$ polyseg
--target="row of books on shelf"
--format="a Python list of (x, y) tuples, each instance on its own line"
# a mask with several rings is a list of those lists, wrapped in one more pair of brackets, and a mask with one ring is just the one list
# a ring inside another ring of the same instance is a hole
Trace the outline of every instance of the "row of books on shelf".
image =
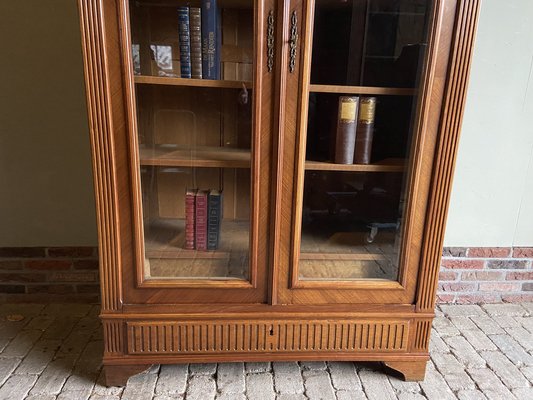
[(185, 199), (185, 249), (205, 251), (218, 249), (220, 238), (220, 229), (222, 218), (222, 205), (223, 195), (221, 190), (209, 190), (187, 189)]
[[(179, 44), (179, 69), (181, 78), (207, 79), (216, 80), (221, 79), (221, 12), (217, 5), (217, 0), (201, 0), (201, 7), (180, 6), (176, 7), (176, 22), (175, 34)], [(149, 45), (152, 59), (158, 76), (177, 77), (174, 63), (173, 46), (166, 44), (154, 43)], [(137, 43), (132, 43), (133, 68), (134, 74), (141, 75), (141, 45)]]
[(339, 100), (337, 126), (335, 142), (335, 155), (334, 162), (340, 164), (369, 164), (371, 159), (372, 144), (375, 118), (376, 104), (376, 97), (340, 96)]
[(197, 7), (181, 6), (177, 8), (181, 77), (184, 78), (207, 79), (220, 79), (221, 27), (220, 20), (221, 16), (217, 4), (217, 0), (202, 0), (201, 7)]

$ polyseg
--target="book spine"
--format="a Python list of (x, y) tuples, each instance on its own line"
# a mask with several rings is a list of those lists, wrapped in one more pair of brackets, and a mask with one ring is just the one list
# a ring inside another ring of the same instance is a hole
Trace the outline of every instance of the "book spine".
[(195, 199), (196, 195), (194, 191), (187, 190), (185, 198), (185, 244), (184, 248), (192, 250), (195, 248)]
[(207, 250), (217, 250), (219, 243), (220, 232), (221, 216), (221, 207), (222, 193), (210, 194), (208, 200), (208, 222), (207, 245)]
[(202, 42), (201, 19), (201, 9), (198, 7), (190, 7), (190, 44), (191, 66), (191, 74), (192, 78), (198, 79), (202, 79)]
[(190, 34), (189, 7), (183, 6), (177, 7), (178, 15), (178, 33), (179, 37), (180, 59), (181, 78), (191, 78), (191, 69)]
[(196, 235), (195, 237), (197, 250), (207, 250), (207, 191), (198, 191), (196, 198), (196, 221), (196, 227), (195, 231)]
[(354, 159), (354, 163), (359, 164), (369, 164), (371, 160), (371, 154), (374, 126), (376, 103), (376, 97), (362, 97), (360, 100), (358, 122), (357, 129)]
[(338, 115), (336, 135), (335, 154), (334, 162), (340, 164), (353, 164), (355, 145), (359, 97), (343, 96), (339, 97)]
[(220, 25), (220, 15), (218, 9), (216, 0), (202, 0), (201, 14), (202, 50), (202, 74), (204, 79), (220, 79), (220, 52), (221, 48)]
[(216, 79), (221, 79), (222, 71), (221, 55), (222, 53), (222, 16), (221, 9), (215, 6), (216, 12), (216, 17), (215, 26), (217, 34), (216, 35), (216, 39), (215, 46), (216, 50), (215, 57), (215, 73)]

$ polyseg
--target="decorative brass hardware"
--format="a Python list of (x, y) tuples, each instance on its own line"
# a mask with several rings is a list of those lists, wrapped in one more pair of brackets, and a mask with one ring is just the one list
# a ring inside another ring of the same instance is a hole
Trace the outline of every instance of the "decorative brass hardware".
[(267, 20), (267, 64), (268, 72), (271, 72), (273, 68), (274, 60), (274, 14), (272, 10), (270, 10)]
[(290, 51), (289, 70), (291, 73), (294, 72), (296, 60), (296, 51), (298, 38), (297, 27), (297, 16), (296, 11), (293, 11), (291, 18), (291, 22), (290, 45)]

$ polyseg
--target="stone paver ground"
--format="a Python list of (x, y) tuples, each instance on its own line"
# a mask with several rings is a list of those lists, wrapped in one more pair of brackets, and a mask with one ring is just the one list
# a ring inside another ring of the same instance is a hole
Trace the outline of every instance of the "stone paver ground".
[(237, 399), (267, 400), (330, 399), (354, 400), (363, 399), (379, 400), (396, 399), (404, 400), (427, 399), (443, 400), (450, 399), (512, 399), (533, 400), (533, 303), (520, 304), (441, 306), (434, 321), (431, 342), (431, 359), (424, 382), (405, 382), (385, 374), (378, 363), (325, 362), (249, 363), (196, 364), (187, 365), (155, 365), (147, 371), (131, 378), (125, 388), (104, 387), (101, 364), (102, 336), (98, 315), (99, 306), (80, 304), (0, 304), (0, 400), (104, 400)]

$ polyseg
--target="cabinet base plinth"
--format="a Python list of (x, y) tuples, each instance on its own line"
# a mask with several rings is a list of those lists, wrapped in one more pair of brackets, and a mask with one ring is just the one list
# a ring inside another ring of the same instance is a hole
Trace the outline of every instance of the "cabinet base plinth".
[(152, 364), (141, 364), (137, 365), (105, 365), (104, 368), (106, 386), (126, 386), (128, 379), (132, 376), (142, 372), (151, 367)]
[(405, 381), (420, 381), (424, 380), (427, 363), (425, 359), (424, 361), (389, 361), (383, 362), (386, 368), (391, 369), (401, 374)]

